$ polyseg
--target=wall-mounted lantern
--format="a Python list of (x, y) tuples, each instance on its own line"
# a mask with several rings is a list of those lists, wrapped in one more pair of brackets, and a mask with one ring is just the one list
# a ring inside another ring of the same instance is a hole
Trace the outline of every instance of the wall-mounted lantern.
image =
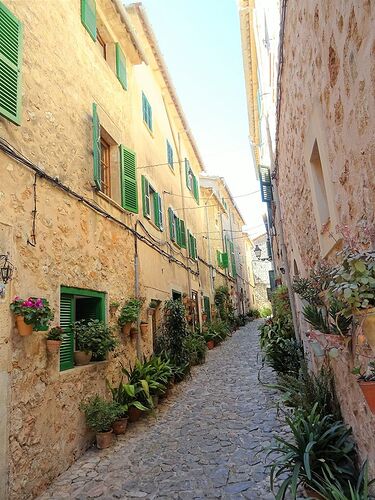
[(9, 257), (8, 255), (4, 254), (0, 254), (0, 282), (1, 280), (3, 284), (6, 284), (12, 279), (14, 271), (14, 265), (10, 262)]

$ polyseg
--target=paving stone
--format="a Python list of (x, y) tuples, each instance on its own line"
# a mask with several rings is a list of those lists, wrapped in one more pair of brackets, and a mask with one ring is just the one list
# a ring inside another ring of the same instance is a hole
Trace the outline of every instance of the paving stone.
[[(100, 451), (92, 448), (55, 481), (38, 500), (99, 498), (104, 500), (116, 498), (127, 500), (138, 498), (150, 500), (240, 499), (267, 500), (273, 498), (269, 485), (269, 469), (264, 467), (265, 446), (269, 445), (275, 432), (287, 435), (288, 430), (278, 416), (275, 401), (278, 394), (258, 382), (258, 371), (260, 366), (257, 327), (260, 322), (253, 322), (239, 331), (220, 346), (208, 353), (206, 364), (192, 369), (192, 377), (177, 385), (169, 398), (161, 403), (156, 413), (157, 418), (150, 416), (128, 426), (127, 433), (119, 438), (113, 448)], [(272, 383), (277, 379), (269, 368), (265, 367), (262, 372), (262, 379)]]

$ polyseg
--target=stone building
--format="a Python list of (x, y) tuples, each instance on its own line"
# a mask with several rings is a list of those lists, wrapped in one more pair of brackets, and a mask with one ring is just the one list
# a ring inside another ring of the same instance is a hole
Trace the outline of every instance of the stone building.
[[(267, 233), (265, 233), (253, 239), (253, 244), (255, 246), (252, 252), (252, 266), (254, 275), (255, 291), (255, 304), (256, 308), (260, 309), (264, 307), (270, 307), (271, 278), (273, 277), (273, 266), (271, 260), (271, 255), (268, 236)], [(262, 251), (259, 258), (254, 251), (255, 247), (257, 247)]]
[[(146, 16), (139, 3), (124, 9), (119, 0), (65, 0), (47, 8), (46, 2), (30, 2), (26, 0), (1, 0), (0, 9), (0, 254), (6, 254), (15, 267), (14, 279), (0, 289), (0, 498), (33, 498), (75, 460), (92, 443), (92, 434), (88, 432), (78, 404), (93, 393), (105, 394), (107, 379), (114, 381), (119, 375), (119, 363), (133, 363), (136, 354), (149, 355), (152, 351), (155, 332), (161, 317), (163, 300), (185, 294), (196, 299), (196, 323), (201, 322), (204, 305), (213, 303), (213, 290), (210, 280), (211, 269), (221, 271), (214, 260), (206, 260), (205, 224), (199, 181), (204, 166)], [(73, 362), (74, 340), (68, 326), (70, 322), (92, 315), (112, 325), (117, 325), (116, 313), (108, 306), (114, 302), (122, 303), (133, 295), (145, 298), (141, 319), (149, 322), (148, 334), (131, 338), (119, 337), (120, 346), (107, 360), (76, 368)], [(60, 355), (47, 355), (43, 331), (20, 337), (8, 306), (15, 295), (47, 298), (54, 311), (54, 323), (65, 327), (65, 335)], [(153, 298), (161, 306), (148, 318), (147, 305)]]
[[(345, 234), (348, 230), (354, 237), (362, 238), (364, 230), (374, 229), (375, 185), (375, 132), (375, 7), (372, 1), (289, 0), (282, 2), (278, 86), (277, 127), (275, 137), (275, 158), (271, 158), (274, 219), (272, 225), (274, 256), (277, 268), (285, 266), (291, 278), (297, 275), (306, 277), (318, 262), (324, 261), (332, 264), (336, 262), (337, 254), (345, 242)], [(331, 362), (335, 375), (336, 387), (344, 419), (352, 427), (361, 458), (369, 460), (371, 477), (375, 476), (375, 442), (373, 434), (375, 418), (366, 404), (355, 378), (351, 373), (354, 362), (353, 354), (347, 352)], [(296, 302), (295, 315), (297, 328), (304, 339), (307, 328), (302, 319), (299, 302), (291, 293), (291, 300)]]

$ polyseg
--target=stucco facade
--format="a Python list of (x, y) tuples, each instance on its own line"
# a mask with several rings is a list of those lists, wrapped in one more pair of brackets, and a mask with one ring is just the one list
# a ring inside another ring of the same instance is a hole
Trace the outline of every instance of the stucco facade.
[[(374, 228), (375, 186), (375, 132), (375, 85), (375, 8), (371, 1), (331, 2), (289, 0), (284, 8), (285, 21), (281, 43), (282, 63), (280, 68), (279, 113), (276, 166), (274, 189), (278, 190), (280, 201), (280, 218), (283, 224), (288, 264), (292, 274), (308, 275), (311, 268), (320, 260), (335, 262), (337, 250), (343, 245), (343, 227), (347, 226), (353, 235), (361, 236), (362, 227)], [(354, 361), (351, 354), (332, 362), (339, 397), (344, 418), (353, 429), (361, 458), (369, 460), (372, 478), (375, 473), (375, 441), (373, 435), (375, 420), (364, 400), (355, 378), (351, 373)], [(300, 320), (301, 333), (306, 333), (306, 325)]]
[[(198, 179), (204, 167), (146, 17), (139, 4), (125, 10), (117, 0), (96, 0), (96, 27), (103, 43), (96, 42), (81, 21), (81, 1), (75, 0), (54, 3), (53, 9), (46, 8), (45, 2), (30, 2), (26, 0), (3, 0), (2, 4), (21, 22), (23, 31), (21, 100), (22, 104), (19, 126), (0, 116), (0, 254), (7, 253), (16, 268), (14, 279), (5, 286), (5, 292), (0, 298), (0, 498), (34, 498), (55, 477), (68, 467), (92, 442), (92, 434), (88, 432), (78, 404), (93, 393), (106, 393), (106, 378), (113, 382), (119, 375), (119, 363), (132, 364), (138, 352), (147, 356), (152, 352), (155, 333), (162, 314), (162, 303), (176, 292), (197, 297), (199, 323), (206, 295), (213, 301), (209, 269), (217, 267), (214, 261), (210, 264), (204, 232), (206, 227)], [(105, 308), (104, 321), (117, 326), (116, 313), (109, 309), (110, 302), (123, 303), (126, 298), (137, 295), (145, 298), (141, 319), (150, 321), (147, 335), (125, 338), (119, 335), (119, 347), (104, 361), (61, 371), (59, 355), (47, 355), (43, 332), (34, 332), (30, 337), (20, 338), (8, 307), (14, 295), (47, 298), (54, 311), (54, 325), (60, 322), (62, 290), (102, 292)], [(108, 149), (110, 167), (105, 170), (110, 187), (105, 194), (103, 177), (99, 190), (93, 169), (95, 154), (93, 135), (95, 112), (98, 118), (100, 139)], [(124, 208), (129, 201), (123, 191), (120, 145), (135, 159), (137, 211)], [(168, 209), (185, 225), (186, 234), (196, 239), (197, 255), (193, 254), (187, 243), (172, 237)], [(161, 302), (153, 317), (148, 317), (147, 306), (152, 298)], [(119, 49), (125, 60), (126, 82), (117, 67)], [(145, 211), (145, 178), (151, 203)], [(146, 114), (143, 94), (152, 110), (152, 119)], [(157, 195), (161, 215), (156, 215), (154, 201)], [(185, 159), (190, 167), (188, 181)]]

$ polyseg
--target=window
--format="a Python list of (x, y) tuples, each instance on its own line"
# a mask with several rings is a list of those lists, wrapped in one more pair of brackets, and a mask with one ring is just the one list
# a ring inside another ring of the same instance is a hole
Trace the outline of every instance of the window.
[(108, 196), (111, 196), (111, 176), (110, 153), (110, 146), (101, 136), (100, 140), (101, 146), (100, 153), (101, 151), (101, 191)]
[(182, 293), (178, 291), (174, 290), (172, 290), (172, 298), (173, 300), (177, 300), (182, 301)]
[(138, 198), (136, 172), (136, 156), (134, 152), (123, 145), (119, 145), (108, 133), (100, 123), (97, 104), (93, 103), (93, 176), (94, 184), (97, 190), (109, 197), (124, 209), (138, 214)]
[(105, 294), (102, 292), (73, 288), (61, 287), (60, 296), (60, 326), (65, 330), (60, 349), (60, 372), (74, 367), (74, 360), (73, 356), (75, 348), (75, 340), (71, 328), (71, 324), (77, 321), (85, 319), (98, 319), (105, 322)]
[(0, 115), (6, 118), (15, 124), (20, 126), (21, 120), (21, 74), (22, 52), (22, 24), (0, 1)]
[(177, 214), (174, 213), (173, 209), (169, 207), (168, 212), (169, 225), (170, 235), (171, 240), (175, 242), (179, 246), (182, 248), (186, 248), (186, 233), (185, 224), (183, 220), (178, 218)]
[(187, 158), (185, 158), (185, 168), (186, 184), (188, 189), (192, 192), (194, 197), (199, 204), (199, 186), (198, 181), (196, 177), (193, 172), (189, 162)]
[(145, 176), (142, 176), (142, 186), (143, 208), (143, 212), (144, 216), (151, 220), (160, 230), (163, 230), (163, 214), (161, 197), (150, 184), (148, 180)]
[(142, 91), (142, 105), (143, 119), (149, 130), (151, 133), (153, 129), (152, 125), (152, 109), (150, 104), (144, 93)]
[(196, 260), (198, 256), (197, 253), (197, 247), (196, 238), (191, 234), (189, 230), (187, 231), (188, 235), (189, 255), (189, 257), (195, 260)]
[(227, 204), (224, 197), (223, 199), (222, 197), (222, 203), (225, 209), (226, 211), (227, 209)]
[(100, 32), (98, 30), (96, 39), (98, 48), (102, 56), (105, 60), (107, 59), (107, 55), (106, 44)]
[(224, 269), (228, 268), (228, 253), (224, 252), (224, 253), (217, 250), (217, 258), (218, 266)]
[(116, 43), (116, 73), (117, 77), (121, 84), (124, 89), (127, 90), (127, 79), (126, 60), (124, 55), (119, 44), (120, 43)]
[(204, 306), (204, 311), (207, 317), (207, 320), (208, 322), (211, 321), (211, 315), (210, 300), (208, 296), (204, 296), (203, 300)]
[(314, 184), (316, 199), (317, 203), (316, 203), (318, 211), (320, 226), (324, 226), (328, 223), (330, 218), (329, 211), (327, 195), (324, 178), (320, 156), (318, 146), (316, 141), (315, 141), (312, 152), (310, 161), (311, 163), (312, 176)]
[(174, 168), (174, 158), (173, 149), (171, 145), (167, 139), (167, 158), (168, 164), (173, 171)]

